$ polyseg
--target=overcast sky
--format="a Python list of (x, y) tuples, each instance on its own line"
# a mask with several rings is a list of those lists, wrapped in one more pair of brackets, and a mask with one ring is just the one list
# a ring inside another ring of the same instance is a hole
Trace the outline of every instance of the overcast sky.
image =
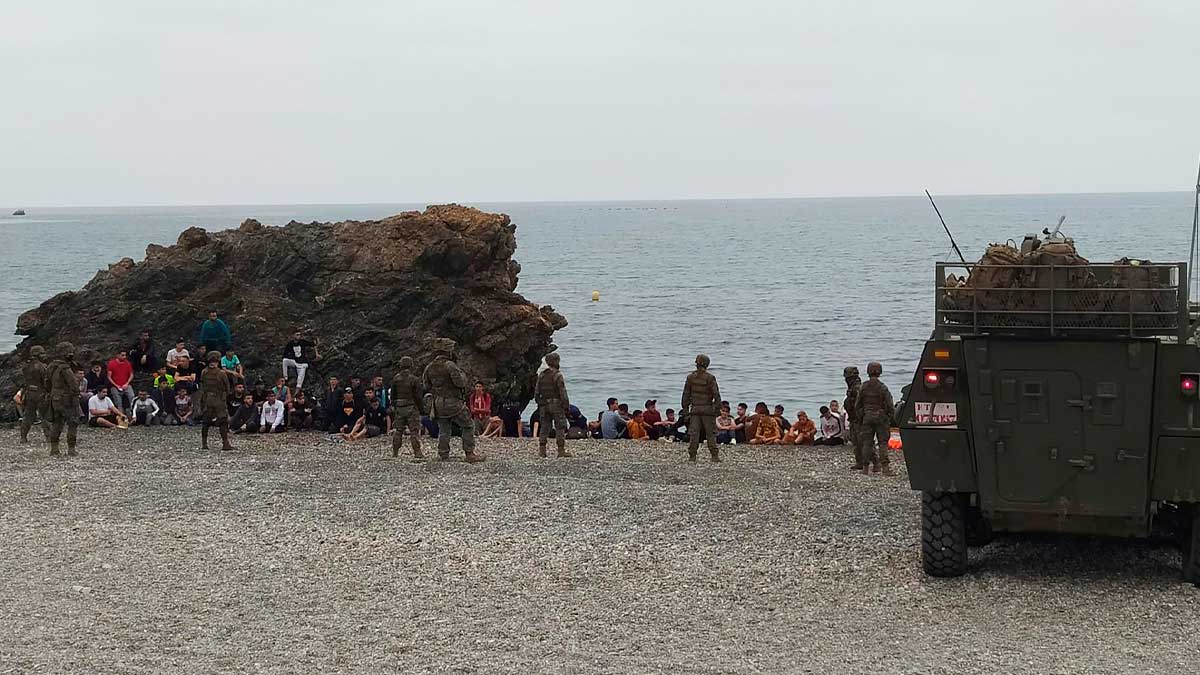
[(413, 0), (327, 3), (13, 0), (0, 6), (0, 205), (72, 205), (490, 201), (818, 196), (979, 193), (1188, 190), (1193, 180), (1200, 146), (1200, 2), (865, 2), (604, 0), (599, 2)]

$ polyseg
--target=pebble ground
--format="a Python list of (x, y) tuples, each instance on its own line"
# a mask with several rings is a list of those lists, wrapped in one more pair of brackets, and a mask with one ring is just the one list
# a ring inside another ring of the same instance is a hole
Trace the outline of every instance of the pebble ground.
[(575, 459), (538, 459), (531, 440), (483, 440), (486, 463), (393, 460), (381, 440), (336, 445), (317, 433), (238, 438), (235, 453), (200, 452), (198, 429), (81, 430), (81, 457), (54, 460), (41, 441), (22, 448), (13, 429), (0, 432), (0, 673), (294, 673), (298, 672), (411, 673), (994, 673), (1188, 672), (1200, 660), (1200, 590), (1179, 580), (1179, 553), (1169, 543), (1047, 537), (1004, 538), (973, 553), (971, 574), (956, 580), (927, 579), (919, 569), (918, 501), (902, 471), (896, 479), (850, 474), (848, 449), (728, 447), (725, 462), (689, 464), (679, 444), (577, 441)]

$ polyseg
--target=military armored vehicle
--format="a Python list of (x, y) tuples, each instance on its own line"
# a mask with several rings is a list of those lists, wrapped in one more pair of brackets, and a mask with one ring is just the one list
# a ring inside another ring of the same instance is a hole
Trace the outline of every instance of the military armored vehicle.
[(1054, 232), (1044, 238), (1029, 234), (1020, 244), (992, 245), (979, 263), (936, 263), (934, 328), (897, 416), (911, 488), (921, 492), (922, 563), (927, 575), (959, 576), (968, 569), (968, 547), (986, 544), (995, 532), (1051, 532), (1122, 537), (1177, 536), (1181, 544), (1184, 579), (1200, 584), (1200, 354), (1188, 297), (1188, 265), (1123, 259), (1111, 264), (1093, 264), (1077, 255), (1072, 241)]

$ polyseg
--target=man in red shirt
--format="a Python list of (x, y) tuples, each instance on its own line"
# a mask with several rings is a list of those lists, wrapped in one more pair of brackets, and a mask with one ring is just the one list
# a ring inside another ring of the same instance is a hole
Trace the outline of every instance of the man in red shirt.
[(662, 417), (656, 407), (657, 401), (653, 399), (645, 401), (645, 409), (642, 415), (642, 422), (648, 433), (650, 439), (655, 440), (666, 435), (668, 429), (664, 425)]
[(469, 397), (469, 405), (472, 418), (477, 434), (482, 434), (492, 416), (492, 395), (485, 390), (485, 386), (483, 382), (476, 382), (472, 392)]
[(126, 351), (119, 351), (114, 359), (110, 360), (107, 365), (107, 378), (111, 386), (110, 393), (115, 404), (126, 414), (130, 414), (136, 394), (132, 386), (133, 372), (133, 364), (128, 360)]

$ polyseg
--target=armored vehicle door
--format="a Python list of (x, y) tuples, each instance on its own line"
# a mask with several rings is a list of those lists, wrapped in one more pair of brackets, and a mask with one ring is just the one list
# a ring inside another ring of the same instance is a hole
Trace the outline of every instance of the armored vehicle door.
[[(1055, 529), (1122, 534), (1137, 534), (1147, 523), (1152, 385), (1156, 342), (1050, 342), (979, 340), (966, 354), (975, 377), (972, 389), (973, 408), (982, 414), (975, 421), (981, 500), (986, 511), (1001, 512), (1000, 522), (1012, 529)], [(1097, 524), (1115, 518), (1126, 522), (1120, 526)]]

